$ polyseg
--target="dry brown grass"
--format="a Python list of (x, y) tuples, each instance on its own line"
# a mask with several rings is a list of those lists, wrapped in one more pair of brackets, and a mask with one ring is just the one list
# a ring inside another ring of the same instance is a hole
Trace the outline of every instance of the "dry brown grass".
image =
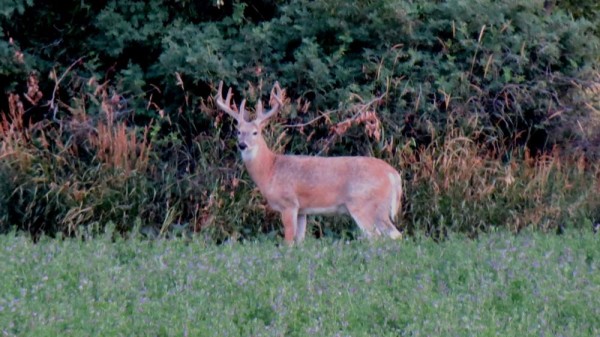
[[(223, 124), (215, 123), (215, 131), (204, 133), (195, 139), (193, 153), (171, 139), (162, 143), (151, 136), (153, 125), (142, 127), (131, 125), (121, 96), (111, 92), (107, 86), (89, 82), (96, 88), (68, 107), (71, 115), (55, 122), (27, 123), (21, 95), (9, 94), (10, 110), (0, 118), (0, 207), (3, 230), (14, 226), (34, 233), (49, 232), (77, 233), (81, 227), (101, 228), (111, 222), (124, 232), (131, 231), (135, 224), (155, 228), (158, 235), (166, 235), (175, 228), (204, 233), (217, 239), (253, 236), (259, 233), (277, 233), (280, 227), (239, 165), (234, 147), (222, 140), (228, 135), (220, 134)], [(341, 114), (337, 124), (323, 116), (327, 132), (324, 149), (346, 136), (351, 128), (372, 141), (373, 150), (404, 173), (406, 188), (404, 214), (401, 224), (408, 232), (423, 231), (433, 236), (441, 236), (451, 231), (473, 235), (502, 226), (516, 232), (528, 227), (553, 230), (568, 226), (583, 226), (600, 221), (600, 165), (582, 154), (562, 153), (557, 149), (541, 156), (532, 157), (527, 151), (511, 150), (477, 142), (478, 132), (466, 134), (452, 122), (440, 138), (432, 134), (433, 142), (428, 146), (416, 148), (410, 140), (400, 143), (392, 137), (384, 118), (375, 114), (371, 104), (360, 103), (348, 118)], [(312, 222), (319, 234), (347, 232), (349, 223), (324, 221), (328, 225)], [(279, 152), (291, 141), (286, 133), (276, 134), (280, 125), (269, 130)], [(97, 107), (95, 114), (87, 113), (91, 104)], [(36, 96), (33, 83), (29, 94)], [(310, 140), (312, 132), (302, 136)], [(181, 162), (187, 162), (183, 171)]]
[(451, 135), (431, 146), (417, 150), (403, 151), (401, 165), (403, 171), (410, 173), (407, 196), (409, 225), (435, 232), (444, 229), (464, 231), (472, 234), (495, 227), (506, 227), (516, 232), (526, 227), (534, 227), (546, 230), (556, 229), (569, 225), (580, 225), (584, 222), (597, 221), (600, 210), (600, 164), (587, 162), (585, 156), (565, 157), (558, 150), (533, 158), (528, 151), (511, 153), (510, 159), (506, 159), (485, 147), (462, 135), (457, 130), (449, 133)]

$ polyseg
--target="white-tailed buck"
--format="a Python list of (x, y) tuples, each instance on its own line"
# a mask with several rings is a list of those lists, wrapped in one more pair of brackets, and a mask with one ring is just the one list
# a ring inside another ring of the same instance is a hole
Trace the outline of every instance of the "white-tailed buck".
[(375, 158), (355, 156), (349, 157), (327, 157), (275, 154), (267, 145), (262, 135), (262, 130), (267, 120), (276, 114), (283, 104), (284, 92), (276, 82), (271, 92), (270, 110), (264, 112), (262, 102), (258, 101), (255, 111), (256, 116), (253, 121), (248, 121), (244, 98), (239, 108), (231, 105), (232, 94), (231, 87), (224, 100), (222, 94), (223, 82), (220, 82), (215, 102), (219, 108), (237, 120), (238, 146), (248, 172), (272, 208), (281, 213), (284, 229), (285, 241), (289, 243), (303, 241), (306, 229), (306, 215), (311, 214), (334, 213), (349, 213), (367, 237), (384, 234), (394, 239), (401, 238), (401, 234), (392, 222), (401, 207), (402, 187), (401, 177), (397, 171), (384, 161)]

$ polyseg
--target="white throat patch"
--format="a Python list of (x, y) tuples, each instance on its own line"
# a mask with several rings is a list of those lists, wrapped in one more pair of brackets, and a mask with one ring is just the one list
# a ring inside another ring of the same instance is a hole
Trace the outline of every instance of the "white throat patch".
[(249, 161), (253, 160), (256, 156), (258, 148), (257, 146), (254, 146), (252, 149), (241, 151), (243, 161)]

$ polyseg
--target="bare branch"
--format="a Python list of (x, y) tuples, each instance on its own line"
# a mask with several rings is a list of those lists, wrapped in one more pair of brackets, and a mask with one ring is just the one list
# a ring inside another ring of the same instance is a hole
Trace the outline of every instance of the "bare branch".
[(60, 78), (56, 80), (51, 99), (49, 102), (49, 107), (53, 114), (53, 120), (57, 121), (56, 120), (56, 115), (58, 111), (58, 104), (55, 103), (56, 95), (57, 92), (60, 84), (71, 70), (79, 63), (84, 59), (84, 57), (80, 57), (80, 58), (73, 62), (65, 71), (61, 76)]
[(333, 110), (322, 114), (314, 118), (309, 121), (304, 123), (294, 124), (290, 124), (282, 125), (282, 127), (289, 128), (301, 128), (310, 125), (323, 118), (325, 118), (336, 112), (340, 111), (338, 110)]

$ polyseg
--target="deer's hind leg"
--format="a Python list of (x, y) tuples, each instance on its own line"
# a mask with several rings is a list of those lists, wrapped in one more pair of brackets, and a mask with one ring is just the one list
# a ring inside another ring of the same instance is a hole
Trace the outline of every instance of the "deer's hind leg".
[(307, 218), (306, 214), (299, 214), (297, 217), (297, 221), (295, 235), (295, 239), (297, 243), (301, 242), (304, 240), (306, 231), (306, 226)]
[(396, 227), (390, 218), (386, 216), (383, 216), (383, 217), (376, 220), (375, 224), (379, 231), (394, 240), (402, 238), (402, 234)]
[(376, 208), (371, 205), (356, 205), (347, 205), (348, 211), (355, 222), (365, 235), (369, 238), (380, 235), (381, 233), (375, 225), (376, 219), (375, 210)]

